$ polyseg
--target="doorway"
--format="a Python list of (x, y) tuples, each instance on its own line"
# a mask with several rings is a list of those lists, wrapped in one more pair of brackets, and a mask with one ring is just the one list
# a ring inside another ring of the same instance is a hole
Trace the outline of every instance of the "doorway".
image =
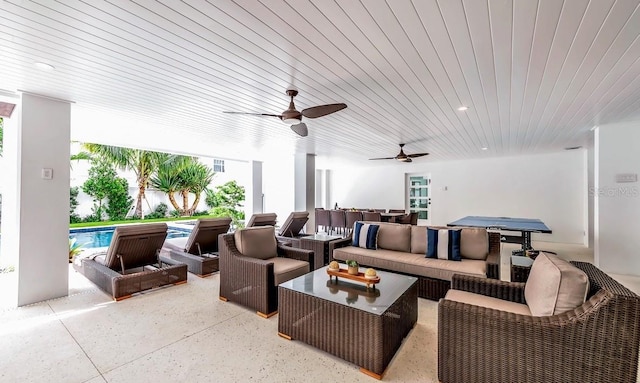
[(409, 211), (418, 213), (418, 225), (429, 225), (431, 216), (430, 212), (431, 206), (431, 175), (408, 175), (407, 190), (407, 195)]

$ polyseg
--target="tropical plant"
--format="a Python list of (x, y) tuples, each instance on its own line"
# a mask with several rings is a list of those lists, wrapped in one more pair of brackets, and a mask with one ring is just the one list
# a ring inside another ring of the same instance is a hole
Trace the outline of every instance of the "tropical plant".
[(90, 143), (86, 143), (82, 145), (90, 152), (99, 156), (123, 170), (131, 170), (135, 173), (138, 190), (134, 215), (143, 218), (142, 200), (146, 201), (145, 192), (149, 184), (149, 180), (156, 170), (164, 163), (171, 160), (174, 156), (164, 153), (111, 146)]
[(108, 203), (105, 211), (110, 220), (124, 220), (134, 200), (129, 195), (129, 186), (127, 180), (121, 177), (115, 177), (107, 195)]
[(81, 218), (80, 217), (75, 211), (78, 205), (77, 197), (79, 193), (79, 188), (77, 187), (71, 187), (70, 190), (70, 223), (74, 223), (81, 222)]
[[(183, 201), (183, 212), (192, 216), (199, 203), (202, 194), (211, 182), (215, 174), (211, 168), (195, 159), (193, 159), (184, 164), (179, 174), (181, 181), (181, 187), (180, 191)], [(189, 208), (189, 193), (194, 193), (195, 199)]]
[[(157, 189), (166, 193), (173, 208), (182, 215), (192, 215), (195, 211), (200, 200), (202, 193), (211, 182), (215, 174), (209, 167), (192, 157), (181, 156), (170, 161), (167, 161), (160, 165), (155, 175), (151, 177), (150, 184)], [(179, 205), (175, 197), (176, 192), (182, 197), (182, 206)], [(192, 204), (189, 204), (189, 194), (194, 194), (195, 198)]]
[(168, 206), (164, 203), (159, 203), (154, 209), (154, 211), (146, 216), (147, 219), (162, 218), (166, 217), (168, 209)]
[(77, 239), (75, 238), (70, 238), (69, 241), (69, 263), (73, 263), (73, 258), (82, 252), (82, 247), (85, 245), (77, 243)]
[[(133, 201), (128, 193), (128, 182), (123, 177), (118, 177), (116, 171), (111, 164), (102, 159), (94, 160), (92, 166), (89, 170), (89, 177), (82, 186), (82, 190), (87, 194), (93, 198), (94, 204), (90, 218), (96, 221), (102, 220), (105, 214), (112, 220), (120, 220), (125, 218), (127, 212)], [(102, 205), (106, 202), (106, 206)]]
[(245, 212), (241, 209), (245, 200), (245, 190), (243, 186), (238, 185), (236, 181), (232, 180), (222, 185), (217, 186), (215, 190), (207, 189), (206, 194), (205, 202), (211, 209), (209, 213), (214, 216), (221, 217), (226, 216), (231, 217), (235, 227), (240, 227), (245, 218)]

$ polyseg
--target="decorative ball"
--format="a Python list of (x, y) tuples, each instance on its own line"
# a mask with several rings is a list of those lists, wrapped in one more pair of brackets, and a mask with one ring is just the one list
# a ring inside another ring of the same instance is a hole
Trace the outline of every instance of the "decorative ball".
[(329, 265), (329, 268), (332, 269), (339, 269), (339, 263), (336, 261), (331, 261)]
[(370, 268), (365, 271), (365, 275), (371, 277), (375, 277), (377, 275), (375, 270), (371, 268)]

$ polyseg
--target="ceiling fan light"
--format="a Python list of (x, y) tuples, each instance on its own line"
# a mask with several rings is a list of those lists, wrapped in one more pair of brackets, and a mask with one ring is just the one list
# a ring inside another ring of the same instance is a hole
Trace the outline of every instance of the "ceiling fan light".
[(282, 119), (283, 122), (288, 125), (292, 125), (297, 124), (301, 122), (301, 119), (293, 118), (285, 118), (287, 119)]

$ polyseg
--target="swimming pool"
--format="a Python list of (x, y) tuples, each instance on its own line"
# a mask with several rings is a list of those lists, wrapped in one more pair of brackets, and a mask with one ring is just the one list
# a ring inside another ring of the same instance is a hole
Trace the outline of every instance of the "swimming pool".
[[(90, 228), (74, 229), (70, 229), (69, 236), (70, 239), (76, 238), (76, 243), (81, 244), (83, 248), (91, 248), (108, 247), (111, 241), (115, 229), (114, 225), (109, 227)], [(191, 229), (173, 227), (169, 227), (167, 233), (167, 239), (172, 238), (185, 237), (189, 236)]]

